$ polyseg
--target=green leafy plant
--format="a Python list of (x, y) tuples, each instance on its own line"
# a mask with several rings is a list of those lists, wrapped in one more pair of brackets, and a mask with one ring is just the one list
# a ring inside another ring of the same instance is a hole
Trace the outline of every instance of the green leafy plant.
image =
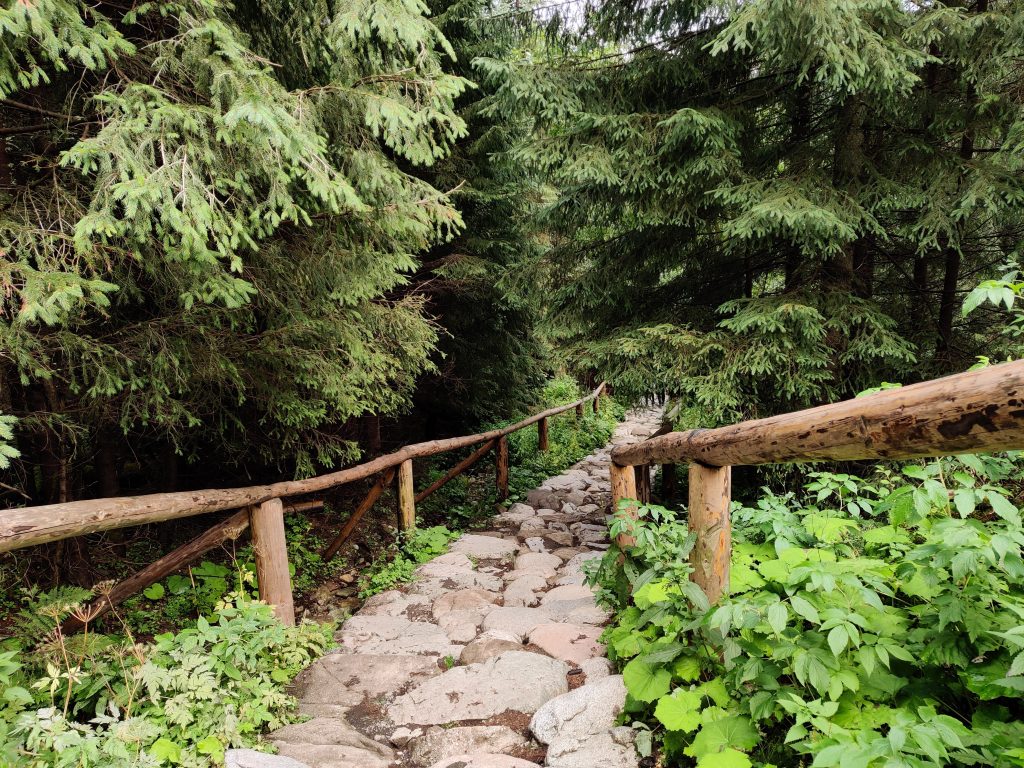
[(893, 469), (881, 466), (870, 478), (817, 471), (802, 492), (779, 494), (766, 490), (752, 506), (735, 504), (731, 593), (713, 607), (689, 579), (691, 539), (677, 514), (657, 507), (640, 507), (638, 521), (616, 520), (611, 531), (630, 530), (637, 542), (620, 553), (613, 548), (589, 576), (618, 615), (605, 636), (611, 657), (623, 666), (629, 717), (647, 724), (651, 734), (639, 743), (659, 746), (670, 764), (709, 766), (930, 766), (963, 765), (1020, 766), (1024, 729), (1020, 716), (1024, 679), (1024, 526), (1013, 498), (1020, 491), (1024, 462), (1015, 456), (962, 456)]
[(9, 649), (0, 652), (0, 682), (5, 690), (0, 703), (0, 758), (12, 768), (101, 765), (116, 768), (174, 765), (202, 768), (221, 764), (227, 747), (258, 746), (260, 733), (295, 719), (295, 701), (284, 689), (294, 675), (331, 645), (331, 627), (307, 624), (289, 629), (276, 620), (269, 606), (253, 601), (241, 590), (226, 595), (210, 620), (200, 617), (191, 628), (157, 636), (151, 644), (138, 643), (131, 637), (90, 633), (65, 637), (56, 627), (63, 618), (82, 607), (83, 594), (64, 591), (32, 595), (24, 613), (50, 625), (47, 632), (6, 641)]
[(443, 526), (434, 526), (427, 528), (416, 528), (403, 534), (399, 542), (394, 545), (391, 552), (383, 555), (373, 562), (361, 580), (359, 596), (365, 598), (407, 582), (412, 578), (416, 565), (427, 562), (445, 552), (450, 541), (458, 536), (458, 532), (454, 532)]

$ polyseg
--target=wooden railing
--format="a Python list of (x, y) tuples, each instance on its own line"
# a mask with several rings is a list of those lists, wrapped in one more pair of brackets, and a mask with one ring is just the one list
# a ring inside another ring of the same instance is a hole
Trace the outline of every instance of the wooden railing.
[[(277, 617), (290, 626), (295, 620), (284, 525), (284, 513), (304, 511), (323, 504), (318, 500), (286, 505), (282, 499), (319, 493), (376, 475), (378, 479), (323, 554), (330, 559), (351, 535), (358, 524), (394, 478), (398, 478), (398, 526), (402, 531), (415, 527), (415, 505), (472, 466), (491, 450), (496, 448), (496, 481), (499, 501), (508, 497), (509, 467), (507, 435), (537, 424), (539, 450), (548, 450), (548, 419), (572, 409), (580, 419), (588, 402), (597, 414), (605, 383), (600, 384), (592, 393), (570, 404), (549, 409), (507, 427), (477, 434), (413, 444), (367, 462), (309, 479), (238, 488), (201, 490), (85, 500), (76, 502), (11, 509), (0, 513), (0, 553), (91, 533), (234, 509), (239, 511), (137, 573), (125, 579), (91, 605), (86, 613), (64, 624), (66, 629), (74, 630), (111, 609), (121, 601), (214, 548), (239, 537), (247, 528), (251, 528), (260, 598), (274, 607)], [(478, 449), (417, 495), (414, 489), (413, 461), (477, 445)]]
[[(615, 448), (611, 455), (611, 478), (614, 509), (635, 515), (634, 501), (649, 502), (650, 465), (661, 464), (674, 479), (674, 464), (689, 463), (688, 525), (696, 539), (691, 555), (692, 577), (713, 603), (728, 591), (731, 550), (730, 506), (732, 465), (875, 459), (905, 459), (1024, 448), (1024, 362), (1020, 360), (819, 407), (714, 429), (696, 429), (659, 435), (644, 442)], [(619, 544), (630, 543), (627, 534)]]

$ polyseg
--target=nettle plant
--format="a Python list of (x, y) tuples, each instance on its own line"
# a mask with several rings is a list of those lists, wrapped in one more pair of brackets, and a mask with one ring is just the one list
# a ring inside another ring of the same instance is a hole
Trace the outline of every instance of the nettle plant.
[(640, 748), (647, 753), (659, 742), (667, 764), (717, 768), (761, 766), (1024, 766), (1024, 529), (1014, 499), (1024, 473), (1019, 454), (992, 457), (962, 456), (899, 468), (881, 467), (868, 479), (819, 471), (801, 493), (776, 494), (767, 489), (751, 507), (735, 503), (731, 594), (713, 607), (689, 580), (688, 554), (694, 542), (676, 513), (654, 506), (641, 507), (638, 523), (614, 522), (612, 534), (629, 525), (637, 543), (620, 553), (614, 547), (589, 577), (618, 614), (605, 636), (610, 654), (621, 666), (628, 691), (627, 712), (641, 729)]

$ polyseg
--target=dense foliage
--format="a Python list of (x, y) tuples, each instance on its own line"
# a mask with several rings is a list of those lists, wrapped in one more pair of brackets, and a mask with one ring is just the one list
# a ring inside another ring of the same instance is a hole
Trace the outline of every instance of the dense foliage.
[[(527, 250), (518, 221), (526, 204), (512, 176), (486, 161), (490, 145), (504, 141), (502, 121), (471, 123), (476, 96), (455, 105), (472, 83), (454, 70), (466, 68), (438, 25), (452, 28), (467, 60), (480, 40), (458, 25), (478, 12), (479, 3), (455, 4), (434, 22), (425, 3), (388, 0), (361, 3), (188, 0), (125, 6), (59, 1), (0, 9), (0, 110), (5, 126), (0, 146), (0, 284), (5, 288), (0, 323), (0, 461), (6, 490), (40, 503), (116, 493), (126, 485), (162, 491), (188, 470), (206, 484), (205, 460), (215, 458), (221, 473), (306, 475), (356, 457), (360, 418), (404, 414), (424, 373), (435, 372), (433, 388), (461, 391), (478, 416), (489, 402), (497, 412), (527, 402), (544, 373), (529, 313), (498, 285), (511, 256)], [(436, 251), (464, 228), (450, 192), (461, 187), (459, 204), (471, 218), (474, 230)]]
[(21, 615), (19, 639), (6, 641), (0, 653), (0, 683), (4, 689), (0, 709), (0, 763), (11, 768), (42, 768), (46, 766), (101, 766), (113, 768), (172, 765), (200, 768), (222, 764), (226, 748), (255, 745), (263, 731), (291, 722), (295, 717), (295, 701), (284, 689), (294, 675), (330, 647), (330, 628), (308, 624), (288, 629), (273, 617), (271, 607), (252, 601), (243, 587), (224, 596), (209, 619), (201, 617), (194, 626), (156, 637), (152, 643), (140, 643), (130, 635), (85, 634), (68, 637), (53, 627), (83, 605), (89, 591), (62, 587), (48, 594), (34, 596)]
[(519, 59), (480, 58), (480, 77), (497, 89), (501, 105), (533, 124), (533, 138), (512, 153), (549, 185), (539, 224), (552, 236), (553, 246), (528, 277), (550, 291), (550, 326), (580, 370), (598, 369), (623, 392), (683, 395), (700, 425), (835, 400), (883, 380), (902, 381), (961, 370), (987, 346), (998, 312), (958, 317), (963, 294), (1001, 263), (1018, 257), (1024, 225), (1022, 70), (1024, 7), (1014, 0), (982, 0), (918, 3), (877, 0), (719, 2), (715, 0), (612, 1), (555, 5), (545, 54), (526, 51)]
[(1015, 499), (1024, 482), (1024, 465), (1019, 455), (993, 457), (963, 456), (893, 469), (882, 465), (868, 478), (819, 471), (804, 489), (778, 493), (766, 489), (753, 505), (735, 504), (731, 594), (712, 607), (689, 577), (692, 539), (674, 513), (659, 507), (642, 507), (634, 545), (621, 553), (613, 547), (593, 577), (618, 615), (606, 635), (610, 654), (623, 666), (630, 716), (644, 722), (643, 749), (658, 741), (668, 764), (710, 768), (762, 766), (1016, 766), (1024, 765), (1024, 629), (1024, 527)]

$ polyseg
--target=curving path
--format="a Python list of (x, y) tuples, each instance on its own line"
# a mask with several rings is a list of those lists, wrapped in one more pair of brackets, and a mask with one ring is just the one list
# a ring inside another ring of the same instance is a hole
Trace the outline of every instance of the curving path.
[(608, 548), (606, 521), (610, 503), (608, 464), (611, 446), (645, 439), (660, 426), (659, 410), (633, 411), (617, 428), (610, 444), (529, 493), (525, 503), (514, 504), (494, 519), (491, 531), (463, 535), (446, 554), (418, 568), (416, 580), (401, 591), (390, 591), (371, 598), (338, 632), (339, 648), (312, 665), (297, 678), (294, 691), (310, 720), (269, 734), (280, 755), (235, 749), (227, 754), (228, 768), (537, 768), (637, 768), (631, 728), (614, 726), (626, 694), (620, 675), (614, 675), (598, 640), (608, 617), (583, 581), (582, 564)]

